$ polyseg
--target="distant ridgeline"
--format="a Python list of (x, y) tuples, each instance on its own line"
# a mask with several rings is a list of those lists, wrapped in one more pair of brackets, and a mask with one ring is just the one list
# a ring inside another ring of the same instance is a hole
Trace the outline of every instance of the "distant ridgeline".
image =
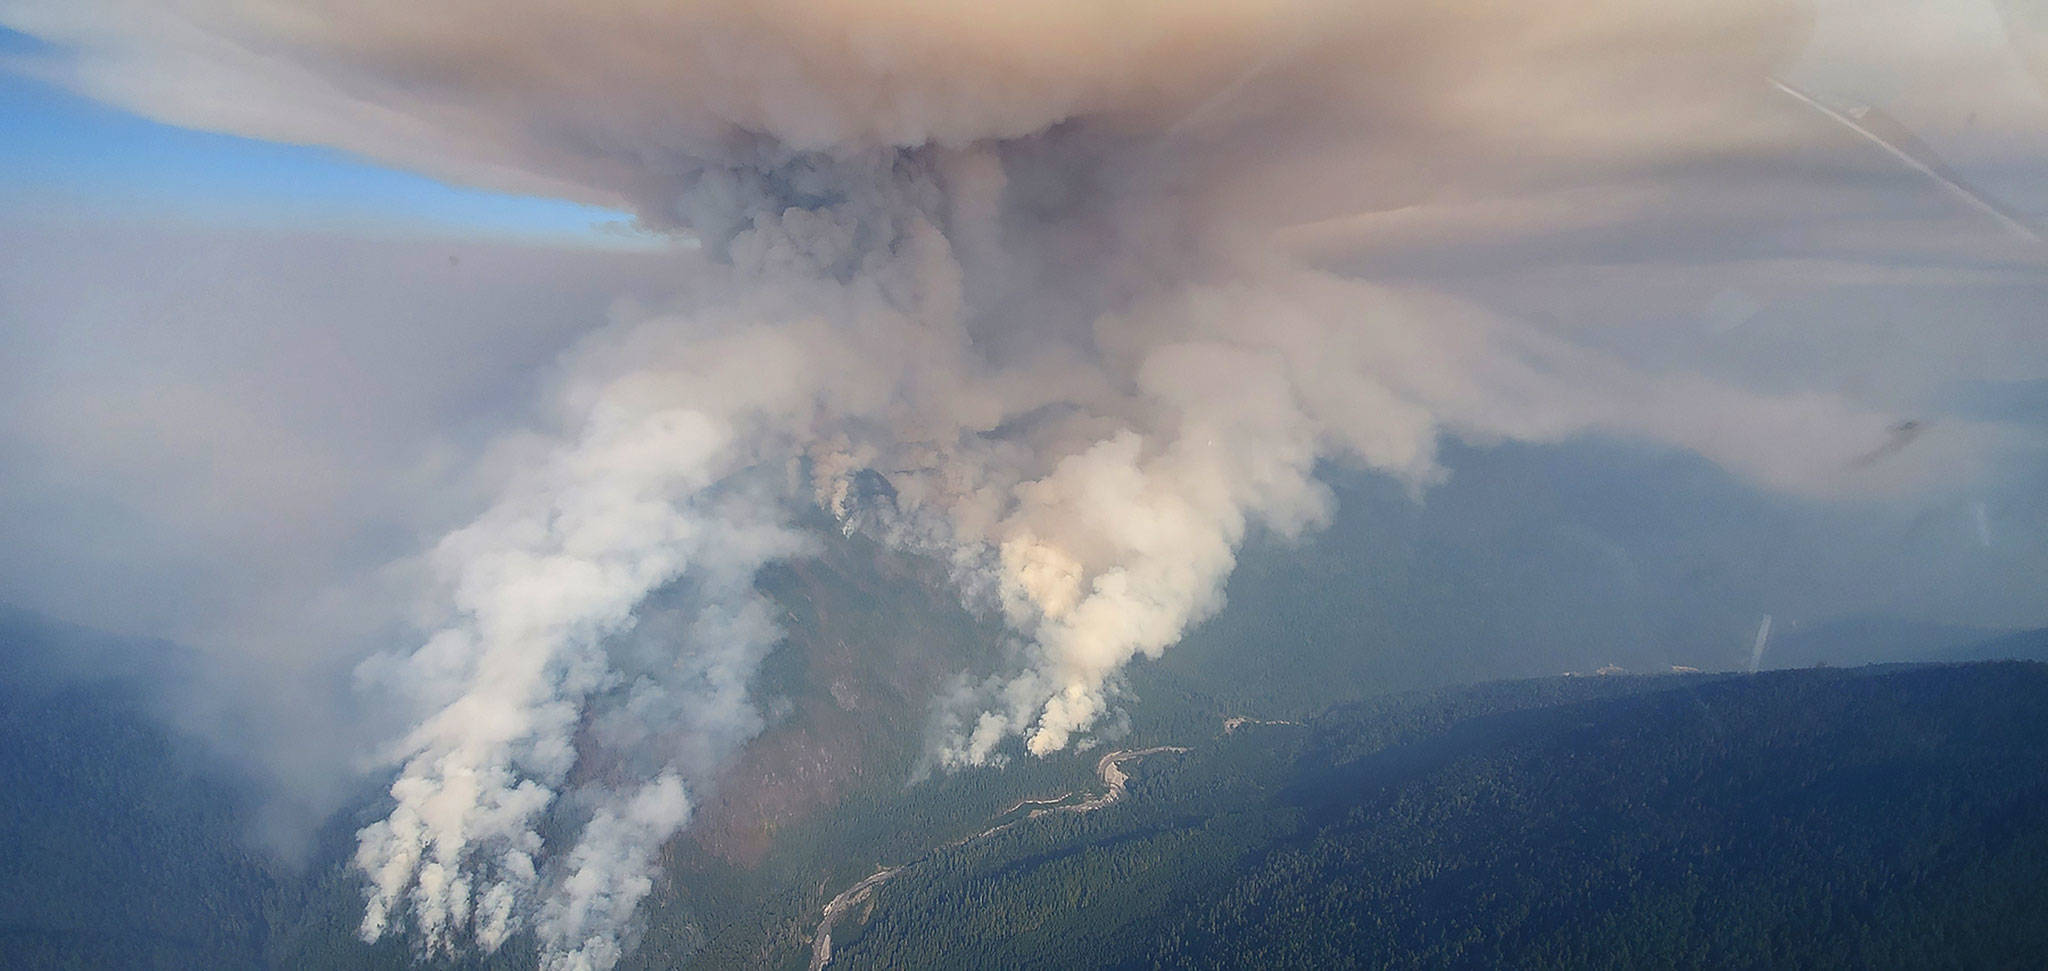
[[(907, 610), (920, 638), (971, 639), (966, 617), (910, 611), (929, 579), (826, 562), (771, 578), (795, 652), (767, 673), (796, 708), (748, 759), (834, 737), (839, 767), (796, 788), (735, 788), (672, 848), (627, 968), (807, 967), (826, 903), (884, 867), (901, 868), (839, 914), (832, 928), (829, 967), (1785, 966), (2048, 967), (2048, 698), (2048, 664), (2016, 662), (1784, 671), (1753, 675), (1550, 678), (1387, 696), (1334, 709), (1301, 725), (1209, 717), (1216, 700), (1154, 690), (1120, 749), (1179, 746), (1115, 764), (1128, 778), (1117, 799), (1103, 800), (1102, 750), (905, 782), (918, 727), (887, 714), (939, 673), (907, 649), (861, 681), (852, 657), (879, 632), (847, 628), (849, 612), (878, 599)], [(361, 894), (344, 861), (366, 807), (336, 818), (311, 869), (282, 868), (244, 847), (251, 807), (228, 774), (162, 728), (134, 682), (50, 661), (132, 646), (0, 612), (0, 967), (318, 968), (421, 967), (401, 940), (367, 948), (354, 938)], [(531, 944), (520, 942), (466, 967), (532, 967)], [(1984, 649), (2032, 656), (2045, 646), (2037, 634)]]

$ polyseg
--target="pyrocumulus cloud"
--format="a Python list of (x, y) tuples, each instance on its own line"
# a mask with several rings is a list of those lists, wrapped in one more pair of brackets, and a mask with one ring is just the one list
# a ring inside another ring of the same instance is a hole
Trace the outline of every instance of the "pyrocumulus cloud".
[[(631, 206), (649, 226), (695, 238), (716, 268), (669, 311), (620, 321), (576, 350), (554, 401), (561, 421), (492, 508), (433, 547), (441, 628), (414, 652), (365, 665), (364, 682), (404, 696), (420, 714), (386, 754), (400, 768), (388, 817), (362, 830), (356, 861), (370, 882), (364, 937), (409, 925), (430, 950), (535, 933), (548, 966), (608, 968), (621, 955), (662, 844), (689, 822), (692, 795), (763, 723), (746, 683), (781, 635), (751, 582), (761, 566), (807, 547), (793, 520), (807, 507), (949, 564), (968, 602), (1001, 618), (1014, 640), (1003, 669), (969, 672), (957, 693), (933, 701), (933, 762), (951, 767), (1064, 750), (1106, 725), (1131, 660), (1157, 656), (1223, 604), (1223, 586), (1249, 533), (1301, 534), (1331, 513), (1318, 468), (1348, 462), (1428, 486), (1439, 438), (1551, 440), (1595, 430), (1690, 448), (1769, 486), (1814, 494), (1843, 488), (1842, 471), (1899, 421), (1831, 395), (1765, 396), (1697, 378), (1656, 376), (1445, 297), (1346, 279), (1293, 262), (1271, 240), (1284, 226), (1435, 200), (1477, 201), (1633, 182), (1701, 159), (1770, 152), (1787, 134), (1768, 82), (1802, 23), (1798, 9), (1764, 0), (1331, 3), (1302, 0), (675, 2), (309, 0), (64, 3), (0, 0), (0, 20), (73, 46), (41, 69), (81, 90), (184, 124), (329, 145), (462, 180)], [(881, 471), (895, 491), (887, 508), (861, 500), (855, 479)], [(1919, 466), (1903, 460), (1855, 480), (1898, 486)], [(1957, 460), (1930, 436), (1924, 462)]]

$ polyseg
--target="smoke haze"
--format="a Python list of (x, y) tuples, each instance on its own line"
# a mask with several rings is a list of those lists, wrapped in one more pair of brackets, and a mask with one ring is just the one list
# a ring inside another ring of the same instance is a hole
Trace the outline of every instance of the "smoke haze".
[[(1654, 220), (1692, 221), (1739, 195), (1716, 175), (1811, 150), (1811, 121), (1768, 80), (1796, 68), (1814, 11), (1768, 0), (1410, 5), (1305, 2), (697, 3), (43, 3), (0, 0), (0, 22), (75, 46), (37, 69), (85, 92), (182, 124), (329, 145), (458, 180), (629, 206), (646, 225), (696, 242), (684, 294), (585, 336), (559, 366), (533, 431), (500, 442), (495, 498), (420, 558), (422, 643), (356, 669), (363, 690), (409, 714), (377, 756), (398, 769), (389, 815), (358, 834), (370, 940), (407, 926), (434, 951), (535, 933), (549, 967), (609, 968), (630, 943), (633, 909), (652, 888), (656, 856), (733, 753), (766, 724), (747, 683), (782, 635), (753, 581), (762, 567), (810, 548), (798, 520), (815, 512), (946, 564), (966, 603), (1003, 621), (1006, 662), (931, 700), (931, 764), (954, 768), (1069, 750), (1113, 728), (1127, 665), (1162, 653), (1223, 607), (1223, 589), (1248, 535), (1301, 536), (1333, 515), (1324, 470), (1363, 467), (1424, 490), (1441, 477), (1440, 440), (1550, 442), (1594, 432), (1690, 450), (1769, 490), (1871, 503), (1979, 476), (2022, 434), (1991, 421), (1947, 420), (1880, 462), (1859, 463), (1911, 416), (1882, 398), (1665, 369), (1536, 325), (1410, 273), (1344, 273), (1400, 232), (1509, 246), (1535, 223), (1617, 235)], [(1855, 188), (1779, 184), (1745, 206), (1827, 223)], [(1807, 241), (1823, 260), (1876, 262), (1932, 243), (1883, 224), (1859, 239)], [(2011, 239), (1962, 221), (1957, 246), (2025, 266)], [(862, 483), (879, 473), (892, 495), (879, 502)]]

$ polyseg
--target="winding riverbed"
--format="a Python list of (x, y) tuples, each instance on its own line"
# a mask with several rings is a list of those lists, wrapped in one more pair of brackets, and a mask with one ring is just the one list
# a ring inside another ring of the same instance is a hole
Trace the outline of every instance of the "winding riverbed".
[[(1054, 799), (1023, 799), (1000, 815), (1007, 815), (1026, 805), (1038, 805), (1023, 817), (995, 825), (978, 833), (946, 844), (944, 848), (952, 848), (989, 837), (1006, 829), (1048, 814), (1066, 812), (1083, 813), (1110, 806), (1125, 797), (1129, 777), (1123, 768), (1126, 763), (1156, 754), (1186, 752), (1187, 748), (1178, 746), (1156, 746), (1137, 750), (1121, 750), (1107, 753), (1098, 760), (1096, 773), (1104, 788), (1099, 794), (1075, 803), (1059, 805), (1077, 794), (1071, 791)], [(831, 929), (843, 915), (866, 899), (885, 882), (931, 856), (929, 852), (914, 860), (892, 867), (883, 867), (833, 898), (824, 907), (821, 921), (814, 934), (810, 971), (822, 971), (832, 960)]]

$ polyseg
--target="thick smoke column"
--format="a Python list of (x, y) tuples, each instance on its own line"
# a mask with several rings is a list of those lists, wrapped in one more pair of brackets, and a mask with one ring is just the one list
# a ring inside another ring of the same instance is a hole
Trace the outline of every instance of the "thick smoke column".
[[(1706, 154), (1759, 149), (1780, 133), (1753, 115), (1792, 19), (1774, 2), (1332, 5), (1308, 2), (762, 3), (266, 3), (194, 0), (174, 5), (0, 3), (0, 20), (86, 45), (77, 60), (51, 69), (84, 89), (184, 122), (340, 146), (466, 179), (631, 204), (648, 224), (691, 234), (715, 267), (682, 307), (598, 333), (570, 360), (558, 401), (564, 427), (487, 513), (434, 549), (446, 622), (411, 656), (366, 666), (365, 680), (404, 692), (421, 715), (387, 755), (401, 767), (388, 817), (362, 831), (357, 862), (371, 883), (363, 934), (374, 939), (406, 921), (436, 950), (533, 931), (550, 967), (609, 967), (621, 954), (662, 844), (689, 821), (691, 796), (763, 723), (745, 686), (780, 635), (751, 584), (760, 566), (805, 548), (791, 520), (808, 506), (950, 564), (968, 602), (999, 614), (1016, 639), (1005, 669), (970, 672), (956, 696), (934, 700), (934, 761), (957, 766), (1063, 750), (1105, 724), (1129, 661), (1159, 654), (1219, 607), (1237, 549), (1255, 529), (1292, 537), (1330, 513), (1318, 466), (1350, 462), (1427, 485), (1440, 435), (1547, 440), (1592, 430), (1670, 441), (1785, 489), (1822, 491), (1895, 420), (1828, 397), (1767, 398), (1693, 379), (1658, 379), (1525, 327), (1428, 294), (1394, 291), (1297, 266), (1270, 245), (1277, 228), (1365, 209), (1633, 177)], [(887, 511), (852, 502), (857, 478), (882, 472), (898, 497)]]
[[(705, 203), (735, 206), (747, 227), (720, 240), (739, 290), (686, 317), (661, 317), (624, 326), (589, 343), (563, 395), (563, 406), (583, 422), (476, 523), (444, 540), (434, 558), (446, 576), (456, 619), (408, 659), (368, 673), (413, 690), (425, 715), (395, 753), (404, 762), (389, 818), (362, 831), (357, 862), (373, 881), (363, 933), (375, 939), (406, 911), (430, 948), (451, 948), (465, 931), (488, 950), (530, 925), (552, 964), (608, 966), (620, 955), (620, 934), (650, 886), (654, 852), (689, 819), (687, 787), (702, 783), (763, 721), (745, 694), (747, 681), (779, 635), (751, 582), (762, 564), (803, 550), (803, 535), (783, 525), (798, 494), (790, 477), (823, 429), (896, 428), (965, 398), (956, 386), (958, 287), (946, 284), (943, 241), (920, 209), (933, 198), (915, 160), (886, 154), (853, 162), (794, 156), (771, 169), (780, 193), (831, 193), (832, 202), (807, 209), (784, 205), (752, 171), (706, 176)], [(544, 862), (542, 831), (565, 823), (578, 834), (568, 853)]]

